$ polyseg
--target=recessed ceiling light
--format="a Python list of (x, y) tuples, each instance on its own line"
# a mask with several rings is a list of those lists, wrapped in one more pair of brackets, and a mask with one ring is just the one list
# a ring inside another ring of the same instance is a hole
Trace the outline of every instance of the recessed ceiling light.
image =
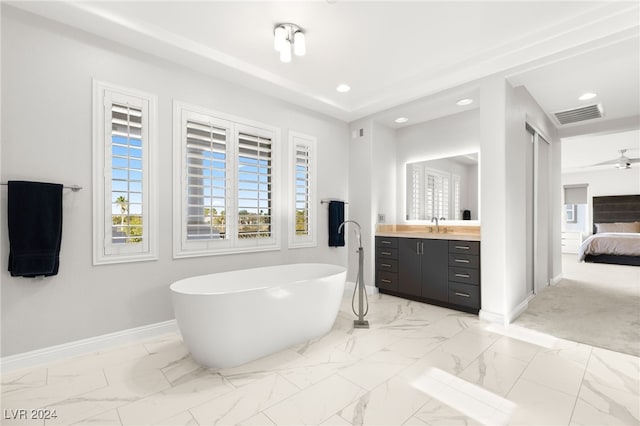
[(404, 117), (400, 117), (394, 120), (397, 123), (404, 123), (408, 121), (408, 118)]
[(344, 93), (350, 91), (351, 87), (346, 84), (341, 84), (335, 89), (339, 92)]
[(592, 99), (598, 95), (596, 93), (588, 92), (583, 94), (578, 98), (580, 101)]
[(457, 101), (456, 104), (459, 106), (465, 106), (470, 104), (474, 102), (473, 99), (468, 98), (464, 98)]

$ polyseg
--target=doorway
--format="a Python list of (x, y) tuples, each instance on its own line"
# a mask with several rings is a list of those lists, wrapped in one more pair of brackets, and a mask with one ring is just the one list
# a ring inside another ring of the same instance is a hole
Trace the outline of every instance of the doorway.
[(535, 294), (543, 288), (549, 286), (551, 275), (551, 265), (550, 258), (552, 237), (551, 194), (551, 178), (550, 174), (551, 160), (550, 142), (539, 133), (534, 127), (527, 123), (526, 128), (530, 136), (530, 148), (527, 153), (527, 241), (533, 242), (527, 246), (527, 295)]

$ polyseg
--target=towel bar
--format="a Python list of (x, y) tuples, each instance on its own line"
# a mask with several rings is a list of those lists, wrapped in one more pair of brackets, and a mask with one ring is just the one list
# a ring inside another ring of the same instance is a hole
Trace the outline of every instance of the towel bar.
[[(83, 187), (78, 185), (65, 185), (62, 187), (66, 189), (70, 189), (74, 192), (77, 192), (84, 188)], [(8, 183), (0, 183), (1, 186), (8, 186)]]
[[(341, 201), (343, 200), (338, 200), (328, 199), (326, 200), (321, 200), (321, 204), (327, 204), (331, 202), (332, 201)], [(349, 204), (348, 202), (344, 201), (344, 204)]]

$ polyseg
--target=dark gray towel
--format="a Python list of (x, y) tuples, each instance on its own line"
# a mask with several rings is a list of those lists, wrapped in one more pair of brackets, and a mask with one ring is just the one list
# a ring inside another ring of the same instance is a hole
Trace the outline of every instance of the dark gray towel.
[(63, 185), (57, 184), (20, 181), (8, 181), (8, 220), (10, 251), (8, 269), (12, 276), (34, 277), (43, 275), (49, 276), (58, 274), (62, 229), (62, 195)]
[(329, 201), (329, 225), (328, 227), (329, 247), (340, 247), (345, 246), (344, 233), (344, 226), (340, 233), (338, 230), (340, 224), (344, 222), (344, 202), (340, 201)]

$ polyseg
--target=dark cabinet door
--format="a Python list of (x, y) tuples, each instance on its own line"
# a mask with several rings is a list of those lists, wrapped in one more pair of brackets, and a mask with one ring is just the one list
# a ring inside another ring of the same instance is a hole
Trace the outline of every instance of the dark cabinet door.
[(422, 278), (421, 285), (421, 293), (422, 297), (444, 302), (448, 302), (448, 259), (449, 255), (448, 250), (448, 240), (427, 239), (421, 241), (422, 246), (421, 265)]
[(422, 296), (421, 283), (421, 262), (422, 258), (420, 248), (421, 240), (408, 238), (398, 238), (398, 291), (405, 294), (417, 296)]

